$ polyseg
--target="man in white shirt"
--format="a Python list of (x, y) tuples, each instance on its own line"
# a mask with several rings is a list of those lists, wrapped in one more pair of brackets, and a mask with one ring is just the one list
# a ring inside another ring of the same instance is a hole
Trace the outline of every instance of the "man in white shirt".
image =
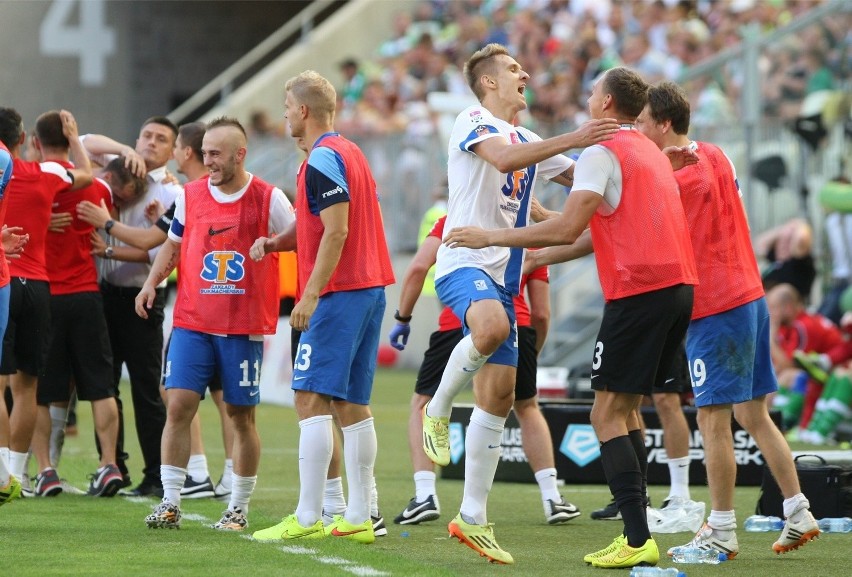
[[(138, 496), (162, 496), (160, 477), (160, 442), (166, 419), (166, 411), (159, 389), (162, 361), (164, 312), (166, 296), (165, 281), (157, 289), (154, 304), (145, 320), (135, 314), (134, 300), (147, 278), (159, 247), (145, 251), (130, 246), (108, 235), (114, 221), (107, 221), (104, 227), (108, 245), (99, 267), (104, 305), (113, 353), (115, 385), (119, 383), (123, 364), (127, 365), (131, 385), (137, 434), (144, 462), (143, 478), (140, 484), (127, 494)], [(117, 221), (128, 226), (149, 228), (152, 224), (144, 212), (147, 205), (156, 199), (164, 206), (171, 206), (182, 189), (167, 176), (166, 165), (171, 157), (178, 131), (176, 126), (167, 117), (155, 116), (144, 121), (134, 150), (102, 135), (88, 135), (83, 138), (83, 145), (91, 155), (107, 160), (120, 153), (137, 165), (143, 163), (149, 188), (143, 198), (118, 210)], [(125, 476), (125, 483), (129, 485), (129, 472), (125, 463), (123, 415), (121, 415), (117, 451), (119, 468)]]
[[(499, 458), (499, 449), (505, 420), (512, 405), (518, 352), (512, 295), (519, 291), (523, 258), (523, 249), (492, 248), (451, 250), (442, 246), (437, 256), (436, 283), (439, 298), (462, 320), (465, 336), (453, 350), (436, 394), (423, 410), (424, 451), (436, 464), (445, 465), (449, 462), (448, 422), (454, 396), (482, 371), (474, 386), (476, 404), (466, 436), (466, 463), (464, 496), (459, 515), (449, 524), (449, 533), (494, 563), (513, 563), (512, 556), (497, 545), (486, 517), (486, 502)], [(573, 176), (573, 162), (561, 153), (607, 139), (619, 128), (615, 122), (605, 118), (588, 122), (577, 131), (543, 140), (529, 130), (512, 125), (517, 113), (526, 108), (524, 92), (529, 76), (500, 44), (490, 44), (473, 55), (464, 66), (465, 77), (480, 103), (463, 110), (456, 120), (449, 143), (448, 179), (450, 192), (446, 230), (470, 224), (489, 229), (527, 226), (535, 178), (539, 175), (569, 186)]]

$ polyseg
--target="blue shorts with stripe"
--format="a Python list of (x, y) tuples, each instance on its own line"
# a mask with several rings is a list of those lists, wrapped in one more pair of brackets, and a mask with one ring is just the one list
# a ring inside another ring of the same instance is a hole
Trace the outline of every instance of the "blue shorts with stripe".
[(301, 333), (293, 373), (293, 390), (313, 392), (360, 405), (369, 405), (375, 371), (382, 321), (386, 304), (384, 287), (359, 290), (332, 292), (320, 297), (317, 307), (310, 319), (309, 329)]
[(461, 319), (464, 335), (468, 335), (470, 331), (465, 318), (468, 309), (472, 303), (482, 300), (497, 300), (502, 304), (509, 320), (510, 332), (509, 336), (488, 359), (488, 363), (518, 367), (518, 344), (517, 327), (512, 294), (497, 283), (487, 274), (480, 269), (472, 268), (460, 268), (436, 280), (436, 291), (441, 302), (452, 309), (457, 318)]
[(687, 354), (689, 361), (695, 405), (699, 407), (713, 405), (734, 404), (752, 400), (776, 391), (778, 387), (770, 356), (769, 315), (765, 298), (761, 298), (722, 313), (691, 321), (687, 334)]
[(196, 392), (202, 396), (214, 375), (218, 374), (221, 381), (224, 400), (227, 404), (249, 406), (258, 404), (260, 400), (259, 383), (264, 344), (262, 340), (252, 340), (246, 335), (219, 336), (176, 327), (172, 333), (164, 375), (166, 389), (184, 389)]

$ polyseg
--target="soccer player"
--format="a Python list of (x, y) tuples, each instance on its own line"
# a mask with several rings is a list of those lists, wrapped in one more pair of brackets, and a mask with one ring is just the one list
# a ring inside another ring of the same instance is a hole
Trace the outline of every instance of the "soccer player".
[[(579, 508), (565, 501), (558, 491), (552, 441), (549, 429), (538, 405), (536, 382), (537, 356), (545, 342), (550, 318), (549, 278), (547, 267), (540, 267), (523, 277), (519, 294), (514, 296), (513, 301), (518, 322), (518, 368), (513, 407), (521, 427), (524, 452), (540, 488), (546, 521), (550, 524), (564, 523), (580, 515)], [(449, 307), (445, 307), (439, 318), (439, 329), (430, 336), (430, 345), (423, 358), (412, 398), (408, 432), (410, 455), (414, 469), (415, 496), (408, 505), (393, 521), (398, 524), (417, 524), (439, 518), (440, 509), (435, 484), (434, 465), (424, 452), (422, 446), (422, 409), (432, 397), (439, 384), (442, 372), (453, 349), (463, 336), (461, 323)], [(399, 307), (394, 315), (398, 322), (390, 332), (391, 345), (403, 351), (409, 335), (413, 309), (429, 270), (435, 263), (446, 220), (446, 214), (436, 221), (412, 260), (403, 279)], [(529, 307), (524, 296), (525, 287), (529, 295)]]
[[(621, 67), (608, 70), (596, 82), (588, 102), (591, 118), (616, 117), (621, 125), (614, 139), (591, 147), (581, 153), (574, 174), (575, 183), (560, 216), (526, 227), (488, 231), (469, 227), (449, 231), (444, 240), (445, 247), (526, 246), (576, 244), (590, 252), (593, 240), (598, 273), (606, 303), (592, 361), (592, 386), (596, 394), (590, 418), (599, 442), (606, 479), (624, 520), (624, 531), (610, 546), (585, 556), (583, 560), (597, 567), (613, 568), (657, 564), (660, 554), (647, 525), (641, 467), (647, 466), (647, 455), (636, 412), (643, 395), (650, 394), (654, 384), (665, 381), (690, 320), (696, 271), (683, 210), (669, 159), (648, 139), (636, 130), (633, 122), (644, 107), (648, 85), (633, 71)], [(670, 153), (682, 164), (691, 155), (678, 148)]]
[[(453, 349), (437, 390), (423, 411), (423, 442), (425, 452), (434, 463), (445, 466), (450, 460), (448, 423), (454, 397), (478, 374), (473, 386), (476, 400), (466, 438), (465, 489), (459, 514), (449, 523), (449, 533), (494, 563), (513, 563), (513, 557), (498, 546), (486, 513), (487, 499), (499, 459), (499, 448), (505, 420), (513, 403), (517, 362), (516, 327), (512, 296), (519, 293), (523, 251), (500, 248), (450, 250), (442, 245), (437, 254), (436, 287), (439, 298), (463, 321), (464, 338)], [(465, 79), (480, 102), (462, 111), (455, 121), (448, 148), (448, 174), (449, 194), (447, 228), (474, 224), (490, 228), (523, 227), (528, 222), (535, 177), (540, 176), (567, 186), (572, 183), (573, 161), (560, 153), (610, 138), (619, 126), (611, 119), (591, 120), (575, 132), (543, 140), (529, 130), (512, 125), (518, 112), (526, 108), (525, 89), (529, 76), (503, 45), (490, 44), (473, 54), (464, 66)]]
[[(305, 71), (287, 81), (285, 107), (292, 137), (302, 137), (310, 153), (304, 170), (297, 177), (297, 224), (274, 239), (258, 238), (252, 249), (252, 258), (260, 259), (270, 251), (295, 249), (296, 228), (299, 240), (297, 260), (300, 299), (290, 315), (291, 326), (302, 331), (292, 380), (300, 429), (299, 454), (300, 494), (296, 511), (271, 528), (255, 532), (253, 538), (266, 541), (342, 537), (365, 543), (375, 542), (375, 534), (370, 509), (377, 441), (369, 405), (385, 301), (385, 286), (395, 282), (384, 233), (376, 185), (366, 159), (360, 149), (332, 129), (337, 95), (329, 81), (314, 71)], [(349, 493), (345, 515), (338, 515), (324, 528), (322, 517), (323, 490), (331, 459), (333, 439), (332, 411), (338, 416), (344, 439), (344, 460)]]
[(670, 146), (691, 147), (698, 155), (700, 162), (675, 173), (697, 260), (699, 282), (687, 338), (687, 352), (691, 365), (695, 403), (698, 408), (698, 424), (704, 440), (707, 475), (711, 499), (711, 515), (688, 545), (723, 552), (730, 559), (738, 554), (734, 500), (736, 469), (731, 428), (732, 415), (755, 440), (784, 496), (783, 510), (786, 521), (781, 534), (772, 547), (776, 553), (792, 551), (819, 535), (818, 526), (809, 510), (809, 502), (801, 491), (790, 449), (780, 431), (770, 419), (766, 396), (778, 389), (770, 358), (769, 335), (770, 317), (759, 272), (750, 239), (748, 224), (732, 163), (718, 147), (705, 142), (692, 142), (688, 136), (690, 108), (684, 92), (674, 83), (664, 82), (650, 89), (648, 103), (637, 120), (637, 127), (661, 148)]
[(136, 314), (145, 319), (155, 300), (156, 288), (180, 261), (183, 277), (178, 289), (171, 342), (165, 369), (169, 414), (163, 434), (161, 475), (164, 497), (145, 521), (150, 528), (180, 527), (181, 488), (185, 485), (190, 448), (190, 424), (213, 373), (218, 373), (223, 384), (223, 396), (234, 430), (232, 490), (228, 507), (213, 528), (238, 532), (246, 528), (249, 501), (255, 485), (261, 447), (255, 425), (255, 407), (259, 402), (259, 378), (263, 349), (263, 335), (275, 333), (278, 319), (278, 263), (275, 257), (258, 264), (247, 257), (254, 239), (284, 230), (293, 222), (292, 207), (282, 191), (245, 171), (244, 163), (247, 152), (245, 131), (237, 120), (220, 117), (209, 124), (203, 140), (203, 155), (210, 177), (187, 183), (184, 194), (178, 198), (169, 234), (136, 301)]

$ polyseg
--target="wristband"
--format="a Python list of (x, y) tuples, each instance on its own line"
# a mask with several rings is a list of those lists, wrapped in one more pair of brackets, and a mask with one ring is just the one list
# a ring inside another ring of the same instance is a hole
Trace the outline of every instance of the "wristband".
[(115, 222), (113, 219), (106, 221), (104, 225), (104, 230), (109, 236), (112, 227), (114, 226)]
[(394, 319), (400, 322), (407, 323), (408, 323), (412, 320), (413, 316), (411, 315), (410, 315), (406, 317), (401, 316), (398, 309), (397, 309), (394, 314)]

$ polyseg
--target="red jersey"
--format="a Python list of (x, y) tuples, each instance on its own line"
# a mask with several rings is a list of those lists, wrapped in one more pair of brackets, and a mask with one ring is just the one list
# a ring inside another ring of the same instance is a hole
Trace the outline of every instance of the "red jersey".
[(33, 280), (49, 281), (45, 259), (45, 246), (52, 204), (57, 194), (67, 191), (72, 187), (73, 180), (65, 167), (56, 162), (30, 162), (15, 158), (14, 163), (14, 174), (6, 190), (7, 202), (7, 212), (5, 224), (9, 226), (21, 226), (25, 234), (29, 234), (29, 240), (23, 253), (9, 265), (10, 275)]
[[(520, 291), (518, 295), (513, 296), (513, 302), (515, 310), (517, 325), (527, 327), (531, 325), (530, 311), (524, 296), (524, 290), (529, 280), (534, 279), (549, 282), (549, 275), (548, 266), (536, 268), (530, 275), (523, 275), (521, 279)], [(461, 322), (450, 307), (444, 307), (439, 317), (439, 326), (438, 330), (442, 332), (461, 328)], [(431, 236), (442, 240), (445, 222), (447, 217), (444, 215), (436, 221), (433, 227), (427, 236)]]
[[(4, 249), (0, 242), (0, 288), (7, 286), (10, 281), (10, 277), (8, 265)], [(0, 226), (5, 223), (6, 204), (5, 189), (5, 184), (10, 178), (12, 174), (0, 176)], [(0, 149), (11, 155), (7, 147), (0, 140)], [(13, 172), (13, 163), (9, 163), (8, 170)]]
[[(307, 160), (307, 164), (297, 177), (296, 219), (298, 246), (297, 255), (299, 290), (301, 296), (313, 270), (324, 229), (320, 216), (321, 208), (328, 197), (349, 198), (348, 235), (343, 246), (339, 262), (326, 286), (320, 294), (386, 286), (395, 282), (383, 227), (383, 222), (375, 183), (367, 161), (362, 152), (355, 144), (336, 133), (327, 133), (317, 141)], [(307, 182), (329, 183), (329, 190), (320, 190)], [(338, 181), (345, 178), (346, 188)]]
[(683, 209), (679, 197), (677, 185), (668, 159), (651, 140), (635, 130), (620, 130), (613, 139), (599, 144), (613, 152), (619, 161), (622, 173), (622, 194), (619, 204), (611, 214), (606, 215), (599, 209), (591, 219), (591, 230), (597, 267), (603, 293), (607, 301), (627, 297), (681, 284), (697, 285), (697, 272)]
[(215, 200), (209, 190), (207, 177), (187, 183), (184, 188), (185, 216), (181, 247), (181, 280), (174, 309), (174, 326), (205, 333), (231, 335), (275, 334), (278, 320), (278, 255), (274, 252), (257, 263), (249, 257), (249, 250), (256, 238), (269, 235), (268, 226), (273, 186), (254, 176), (241, 198), (231, 203), (221, 203)]
[(749, 227), (733, 171), (729, 160), (719, 148), (711, 144), (700, 142), (696, 150), (700, 161), (675, 172), (695, 254), (700, 255), (696, 262), (700, 284), (695, 289), (692, 319), (697, 319), (727, 311), (755, 300), (764, 295), (763, 285), (749, 235)]
[[(112, 205), (111, 192), (107, 183), (100, 179), (95, 179), (91, 185), (59, 195), (53, 204), (53, 212), (58, 213), (66, 212), (72, 214), (72, 224), (62, 233), (48, 231), (46, 238), (45, 255), (51, 295), (74, 294), (84, 292), (99, 292), (97, 267), (92, 253), (91, 233), (95, 228), (78, 218), (76, 212), (76, 205), (85, 200), (97, 205), (104, 201), (109, 209)], [(62, 163), (68, 168), (72, 165)]]
[(778, 344), (788, 358), (792, 358), (793, 351), (798, 349), (806, 352), (827, 353), (839, 347), (845, 348), (845, 341), (841, 332), (831, 321), (819, 314), (812, 314), (803, 310), (790, 325), (780, 325), (778, 333)]

